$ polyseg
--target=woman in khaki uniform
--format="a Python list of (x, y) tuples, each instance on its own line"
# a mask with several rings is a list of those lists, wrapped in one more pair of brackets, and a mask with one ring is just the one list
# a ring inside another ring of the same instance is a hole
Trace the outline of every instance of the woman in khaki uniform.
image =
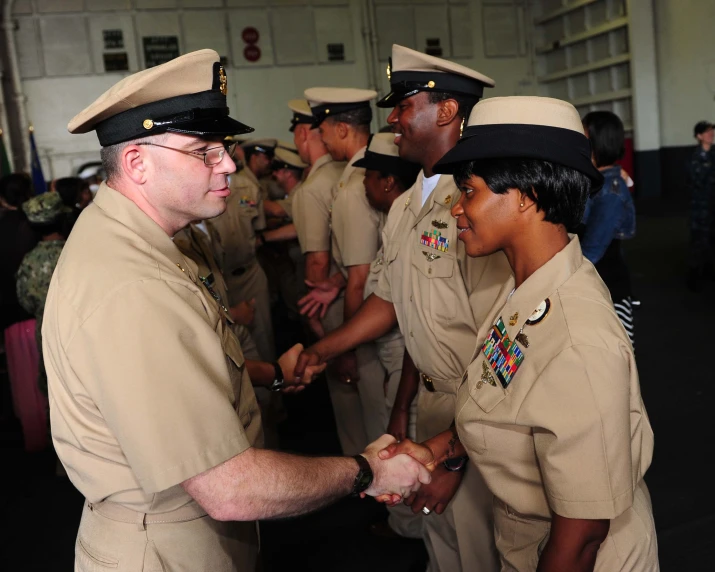
[[(435, 166), (438, 171), (452, 173), (463, 194), (453, 211), (468, 256), (477, 257), (503, 250), (513, 270), (479, 332), (475, 354), (459, 389), (456, 410), (456, 429), (459, 439), (494, 494), (495, 537), (503, 571), (657, 571), (658, 567), (656, 536), (649, 494), (643, 478), (652, 458), (653, 435), (640, 393), (637, 369), (630, 341), (615, 312), (608, 291), (591, 263), (583, 257), (578, 238), (567, 233), (579, 223), (589, 192), (600, 187), (601, 175), (590, 163), (590, 147), (576, 109), (562, 101), (534, 96), (486, 99), (475, 107), (460, 142)], [(451, 430), (425, 442), (441, 461), (464, 450)]]

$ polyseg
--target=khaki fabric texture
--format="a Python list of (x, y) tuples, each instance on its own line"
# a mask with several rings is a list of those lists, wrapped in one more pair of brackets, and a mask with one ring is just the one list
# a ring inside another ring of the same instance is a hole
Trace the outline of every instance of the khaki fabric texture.
[(254, 572), (258, 554), (258, 540), (256, 522), (218, 522), (206, 516), (182, 523), (149, 524), (142, 529), (136, 524), (112, 520), (93, 510), (85, 502), (75, 547), (75, 572), (93, 572), (111, 569), (121, 572), (167, 572), (193, 572), (197, 571), (226, 572)]
[(301, 186), (300, 194), (295, 200), (293, 207), (293, 217), (302, 253), (313, 252), (329, 252), (331, 248), (330, 216), (333, 200), (333, 194), (335, 187), (345, 168), (346, 163), (334, 161), (328, 153), (321, 157), (311, 166), (309, 174)]
[[(407, 350), (418, 369), (432, 378), (436, 392), (421, 391), (418, 396), (417, 415), (417, 439), (421, 441), (447, 429), (454, 418), (456, 393), (459, 381), (473, 354), (478, 325), (470, 303), (470, 295), (480, 306), (476, 313), (486, 314), (499, 291), (492, 284), (501, 285), (510, 273), (503, 255), (468, 260), (457, 238), (456, 221), (449, 212), (459, 197), (459, 192), (451, 177), (442, 176), (425, 204), (421, 206), (423, 174), (420, 174), (414, 186), (393, 203), (383, 233), (385, 255), (374, 293), (383, 299), (393, 302)], [(475, 475), (465, 475), (463, 482), (443, 515), (431, 515), (425, 521), (425, 540), (436, 570), (497, 570), (492, 528), (491, 494)], [(435, 249), (421, 243), (422, 234), (436, 231), (448, 240), (446, 250)]]
[(103, 184), (93, 201), (77, 222), (60, 258), (49, 291), (43, 328), (43, 346), (48, 376), (53, 444), (72, 482), (90, 502), (108, 500), (140, 512), (163, 513), (184, 506), (191, 500), (179, 483), (217, 465), (253, 446), (262, 445), (261, 418), (239, 344), (225, 321), (223, 311), (198, 279), (198, 267), (185, 258), (165, 233), (130, 200)]
[(351, 158), (337, 183), (332, 207), (331, 220), (332, 235), (331, 256), (338, 270), (347, 278), (347, 267), (372, 263), (379, 249), (381, 232), (385, 216), (371, 207), (366, 198), (364, 183), (365, 169), (353, 167), (353, 164), (364, 156), (366, 148), (364, 146)]
[[(514, 291), (513, 277), (507, 280), (479, 332), (476, 349), (457, 398), (457, 426), (461, 439), (495, 496), (513, 512), (526, 518), (523, 535), (547, 535), (549, 526), (529, 525), (529, 520), (549, 520), (552, 511), (562, 516), (577, 519), (612, 519), (610, 534), (602, 548), (610, 553), (607, 559), (597, 558), (596, 571), (657, 570), (657, 554), (653, 551), (655, 535), (649, 503), (633, 500), (652, 459), (653, 435), (641, 397), (637, 370), (630, 341), (614, 310), (609, 293), (591, 263), (582, 256), (578, 238), (572, 237), (569, 244)], [(500, 316), (512, 341), (523, 327), (529, 347), (519, 342), (524, 358), (507, 389), (503, 389), (481, 350), (483, 342)], [(531, 325), (526, 322), (540, 303), (549, 298), (550, 310), (540, 322)], [(510, 549), (504, 544), (511, 534), (500, 528), (501, 519), (496, 520), (502, 558)], [(643, 555), (637, 564), (626, 560), (629, 554)], [(497, 386), (483, 382), (485, 374), (491, 374)], [(540, 543), (533, 544), (530, 562), (539, 558), (532, 553)]]

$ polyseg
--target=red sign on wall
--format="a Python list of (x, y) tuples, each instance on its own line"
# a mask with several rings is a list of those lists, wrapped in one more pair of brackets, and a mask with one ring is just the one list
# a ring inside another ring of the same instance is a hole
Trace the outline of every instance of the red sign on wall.
[(259, 60), (261, 56), (261, 51), (259, 47), (255, 45), (249, 45), (244, 48), (243, 54), (246, 60), (250, 62), (255, 62)]
[(245, 27), (242, 32), (242, 38), (245, 43), (251, 45), (255, 44), (259, 41), (260, 35), (258, 31), (255, 27)]

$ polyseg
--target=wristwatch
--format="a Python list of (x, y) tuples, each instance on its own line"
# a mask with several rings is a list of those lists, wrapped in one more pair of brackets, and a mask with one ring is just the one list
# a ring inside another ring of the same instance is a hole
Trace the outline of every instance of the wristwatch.
[(356, 455), (351, 457), (356, 460), (359, 466), (359, 470), (355, 478), (351, 494), (356, 496), (365, 491), (371, 484), (373, 480), (373, 473), (369, 463), (365, 457), (361, 455)]
[(278, 362), (274, 362), (273, 364), (275, 372), (273, 381), (269, 389), (275, 392), (280, 391), (283, 387), (285, 382), (283, 373), (281, 368)]
[(468, 458), (465, 454), (465, 456), (449, 459), (443, 462), (443, 466), (449, 471), (456, 472), (465, 470), (467, 465)]

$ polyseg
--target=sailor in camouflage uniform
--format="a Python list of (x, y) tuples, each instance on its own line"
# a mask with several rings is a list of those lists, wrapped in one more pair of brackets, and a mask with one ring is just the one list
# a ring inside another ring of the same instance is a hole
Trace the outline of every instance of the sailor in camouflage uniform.
[(698, 282), (708, 274), (713, 275), (715, 258), (713, 251), (713, 219), (715, 208), (715, 149), (713, 145), (715, 130), (713, 123), (701, 121), (694, 126), (694, 135), (698, 141), (698, 145), (692, 156), (689, 165), (689, 183), (691, 194), (691, 205), (689, 225), (690, 229), (690, 252), (688, 286), (691, 290), (697, 290), (699, 286)]
[(67, 237), (63, 235), (63, 221), (70, 209), (64, 205), (60, 195), (54, 191), (34, 197), (22, 204), (22, 208), (32, 226), (42, 237), (36, 246), (24, 256), (16, 275), (17, 298), (22, 307), (36, 319), (36, 328), (35, 333), (39, 358), (39, 384), (43, 392), (47, 393), (47, 380), (42, 355), (41, 331), (44, 309), (51, 278)]

